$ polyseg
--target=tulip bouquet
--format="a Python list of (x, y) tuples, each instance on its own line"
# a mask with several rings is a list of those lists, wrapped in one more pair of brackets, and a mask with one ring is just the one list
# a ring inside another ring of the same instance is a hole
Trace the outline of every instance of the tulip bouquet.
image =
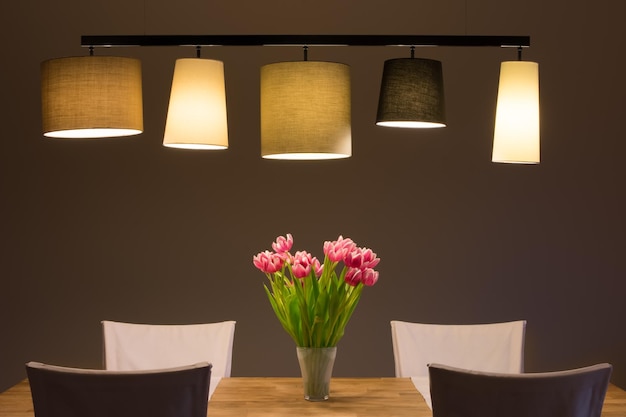
[[(323, 263), (306, 251), (297, 251), (294, 255), (290, 253), (293, 243), (292, 235), (280, 236), (272, 244), (273, 252), (266, 250), (253, 257), (253, 264), (267, 276), (269, 282), (264, 285), (266, 293), (273, 309), (282, 326), (293, 339), (299, 347), (334, 347), (342, 337), (346, 326), (359, 300), (364, 286), (372, 286), (378, 281), (379, 272), (374, 270), (380, 260), (371, 249), (358, 247), (351, 239), (340, 236), (336, 241), (326, 241), (323, 245), (324, 258)], [(341, 262), (343, 265), (339, 274), (335, 271)]]

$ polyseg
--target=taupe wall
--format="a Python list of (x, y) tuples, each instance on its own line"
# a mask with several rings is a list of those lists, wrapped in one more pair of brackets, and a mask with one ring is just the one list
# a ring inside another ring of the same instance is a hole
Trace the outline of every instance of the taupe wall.
[[(0, 29), (3, 40), (0, 163), (0, 390), (25, 377), (23, 364), (30, 359), (74, 366), (99, 367), (101, 359), (100, 319), (158, 323), (183, 323), (237, 319), (233, 375), (298, 375), (294, 346), (272, 314), (262, 288), (264, 277), (251, 264), (252, 255), (267, 248), (276, 235), (292, 232), (296, 247), (320, 255), (322, 242), (342, 234), (376, 250), (381, 258), (379, 284), (367, 289), (339, 347), (335, 375), (394, 375), (389, 323), (391, 319), (444, 323), (467, 323), (528, 319), (526, 361), (528, 371), (554, 370), (605, 361), (615, 364), (613, 381), (626, 388), (626, 284), (624, 124), (626, 91), (624, 50), (626, 3), (620, 1), (468, 0), (396, 1), (204, 1), (76, 0), (3, 2)], [(490, 49), (420, 48), (417, 55), (443, 60), (449, 128), (435, 131), (390, 130), (373, 126), (383, 60), (409, 54), (400, 48), (310, 48), (309, 59), (350, 63), (353, 77), (353, 158), (339, 161), (294, 163), (262, 160), (259, 155), (259, 66), (270, 62), (301, 59), (300, 48), (204, 48), (203, 57), (225, 60), (231, 143), (228, 152), (190, 152), (163, 148), (161, 144), (174, 59), (194, 55), (193, 48), (129, 48), (110, 51), (143, 59), (146, 133), (134, 138), (87, 141), (48, 140), (40, 134), (39, 63), (48, 58), (87, 53), (79, 45), (81, 34), (250, 34), (258, 33), (439, 34), (531, 35), (532, 45), (523, 58), (540, 62), (542, 111), (542, 163), (537, 166), (500, 165), (489, 162), (499, 62), (516, 58), (513, 50)]]

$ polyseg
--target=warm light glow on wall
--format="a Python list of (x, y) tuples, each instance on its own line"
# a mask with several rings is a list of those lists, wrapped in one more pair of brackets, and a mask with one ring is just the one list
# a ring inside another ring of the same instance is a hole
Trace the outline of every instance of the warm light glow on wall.
[(261, 151), (262, 157), (272, 159), (282, 159), (305, 160), (345, 158), (351, 156), (351, 94), (349, 66), (339, 63), (312, 61), (298, 61), (276, 63), (263, 66), (261, 70)]
[(228, 134), (224, 70), (223, 61), (195, 58), (177, 60), (175, 65), (164, 137), (163, 146), (191, 149), (226, 149), (228, 145)]
[(42, 118), (44, 136), (56, 138), (92, 138), (136, 135), (143, 131), (143, 118), (141, 72), (141, 61), (132, 58), (105, 56), (86, 56), (54, 59), (42, 62), (41, 69)]
[(532, 164), (540, 163), (539, 93), (539, 85), (538, 64), (534, 62), (522, 61), (508, 61), (501, 64), (500, 78), (498, 92), (492, 160), (494, 162)]

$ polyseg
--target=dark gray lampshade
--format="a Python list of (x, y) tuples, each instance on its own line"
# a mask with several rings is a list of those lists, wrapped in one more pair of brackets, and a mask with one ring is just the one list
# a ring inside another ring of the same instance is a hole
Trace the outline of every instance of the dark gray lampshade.
[(446, 127), (445, 104), (442, 65), (440, 61), (421, 58), (400, 58), (385, 61), (380, 93), (376, 124), (381, 126), (419, 128)]

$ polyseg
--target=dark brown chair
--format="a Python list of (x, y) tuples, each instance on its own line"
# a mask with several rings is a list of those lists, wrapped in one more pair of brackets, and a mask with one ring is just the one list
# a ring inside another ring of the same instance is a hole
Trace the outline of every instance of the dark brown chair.
[(113, 371), (62, 367), (34, 362), (28, 362), (26, 368), (32, 395), (35, 417), (136, 417), (140, 416), (159, 417), (206, 417), (211, 369), (211, 365), (205, 362), (193, 365), (174, 368), (143, 371)]
[(437, 364), (429, 364), (430, 388), (433, 412), (433, 417), (600, 417), (602, 408), (612, 369), (610, 364), (603, 363), (582, 368), (555, 372), (512, 374), (473, 371)]

